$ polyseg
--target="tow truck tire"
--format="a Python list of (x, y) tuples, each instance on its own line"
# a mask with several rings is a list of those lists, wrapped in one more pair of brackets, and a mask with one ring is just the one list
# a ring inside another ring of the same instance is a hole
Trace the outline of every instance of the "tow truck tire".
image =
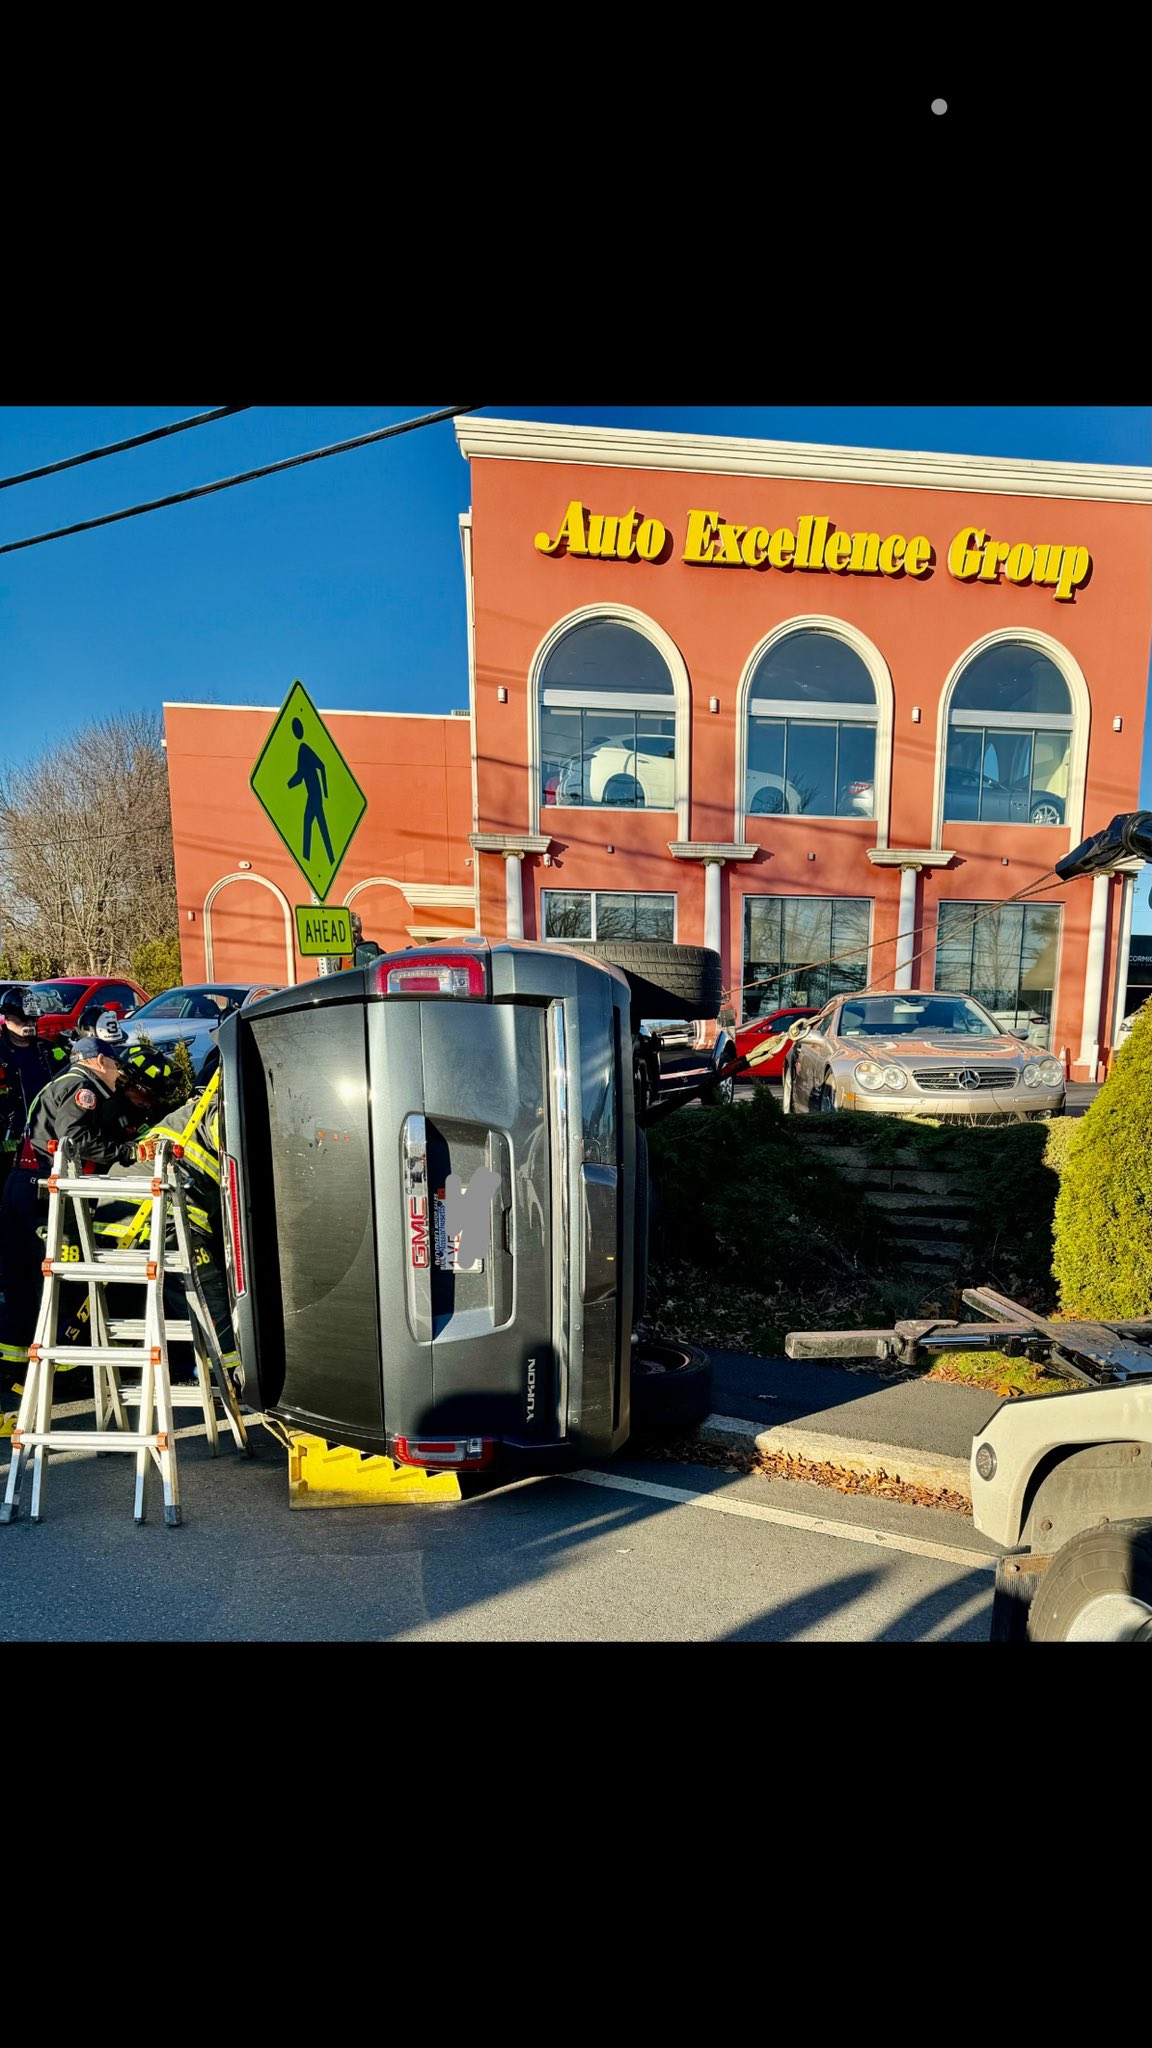
[(1152, 1521), (1130, 1520), (1103, 1525), (1078, 1533), (1057, 1552), (1038, 1586), (1028, 1612), (1028, 1641), (1142, 1641), (1152, 1645)]
[(712, 1364), (705, 1354), (688, 1344), (660, 1342), (641, 1336), (633, 1349), (631, 1376), (630, 1443), (636, 1445), (646, 1440), (686, 1434), (700, 1424), (712, 1410)]
[(714, 1020), (718, 1015), (722, 998), (722, 975), (720, 954), (711, 949), (662, 941), (632, 941), (623, 940), (576, 943), (571, 949), (620, 969), (627, 977), (633, 992), (633, 1024), (646, 1017), (673, 1016), (687, 1020)]

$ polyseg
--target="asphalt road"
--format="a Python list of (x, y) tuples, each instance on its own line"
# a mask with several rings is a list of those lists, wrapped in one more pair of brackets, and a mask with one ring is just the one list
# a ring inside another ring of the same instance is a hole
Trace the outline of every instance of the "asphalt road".
[[(149, 1521), (138, 1529), (131, 1518), (133, 1460), (78, 1453), (54, 1458), (46, 1476), (43, 1523), (0, 1526), (0, 1641), (365, 1641), (394, 1642), (985, 1641), (990, 1615), (994, 1550), (961, 1515), (709, 1467), (625, 1458), (574, 1474), (507, 1485), (473, 1483), (468, 1498), (445, 1506), (291, 1510), (284, 1451), (254, 1424), (260, 1456), (242, 1461), (229, 1446), (214, 1462), (202, 1437), (180, 1435), (183, 1526), (165, 1528), (153, 1479)], [(718, 1383), (726, 1402), (752, 1404), (768, 1391), (796, 1415), (818, 1413), (877, 1435), (880, 1400), (904, 1391), (827, 1368), (721, 1358)]]

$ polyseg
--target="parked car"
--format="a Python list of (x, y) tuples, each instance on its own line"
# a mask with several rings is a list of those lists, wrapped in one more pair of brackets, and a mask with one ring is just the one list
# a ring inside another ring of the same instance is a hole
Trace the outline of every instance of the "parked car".
[(704, 949), (649, 942), (598, 942), (587, 949), (482, 940), (406, 950), (234, 1009), (220, 1027), (222, 1195), (233, 1320), (246, 1401), (290, 1427), (415, 1465), (470, 1470), (498, 1462), (540, 1469), (612, 1453), (645, 1427), (688, 1427), (709, 1411), (710, 1366), (687, 1347), (657, 1345), (641, 1332), (648, 1240), (648, 1150), (630, 1081), (643, 1017), (676, 1009), (714, 1018), (720, 1007), (720, 957)]
[(563, 764), (557, 777), (554, 797), (544, 797), (560, 805), (574, 805), (586, 801), (612, 806), (674, 810), (675, 806), (675, 764), (671, 741), (666, 755), (609, 744), (592, 745)]
[(1117, 1030), (1114, 1049), (1119, 1050), (1126, 1042), (1137, 1020), (1143, 1013), (1144, 1005), (1140, 1005), (1124, 1017)]
[(182, 1043), (188, 1048), (195, 1078), (207, 1082), (218, 1061), (217, 1034), (220, 1024), (238, 1009), (276, 992), (271, 985), (212, 984), (182, 986), (165, 992), (147, 1001), (133, 1014), (127, 1034), (131, 1041), (145, 1037), (161, 1052), (167, 1053), (175, 1044)]
[(29, 985), (51, 1000), (53, 1006), (39, 1021), (37, 1029), (41, 1036), (51, 1039), (91, 1028), (102, 1013), (113, 1011), (122, 1021), (148, 1000), (145, 992), (136, 985), (118, 978), (61, 976)]
[[(710, 1077), (735, 1057), (734, 1041), (717, 1020), (643, 1019), (640, 1025), (635, 1052), (634, 1071), (637, 1112), (643, 1118), (652, 1102), (683, 1089), (709, 1082)], [(731, 1075), (711, 1082), (701, 1099), (708, 1105), (728, 1104), (733, 1100), (734, 1080)]]
[[(766, 1039), (779, 1035), (800, 1019), (805, 1019), (819, 1014), (815, 1006), (798, 1006), (792, 1005), (776, 1009), (737, 1028), (734, 1035), (736, 1054), (746, 1055)], [(764, 1062), (750, 1070), (748, 1077), (753, 1080), (780, 1080), (789, 1048), (785, 1047)]]
[(1024, 822), (1053, 825), (1063, 824), (1065, 819), (1064, 797), (1049, 791), (1032, 791), (1031, 796), (1019, 784), (1007, 784), (969, 768), (951, 767), (946, 776), (944, 816), (948, 818), (955, 815), (953, 807), (959, 798), (964, 798), (964, 815), (975, 816), (978, 809), (985, 822), (1013, 823)]
[(1064, 1113), (1065, 1077), (1061, 1062), (1008, 1032), (973, 998), (926, 989), (885, 993), (838, 996), (804, 1027), (788, 1053), (783, 1076), (783, 1106), (786, 1113), (825, 1113), (839, 1109), (963, 1119), (1012, 1116), (1039, 1118)]

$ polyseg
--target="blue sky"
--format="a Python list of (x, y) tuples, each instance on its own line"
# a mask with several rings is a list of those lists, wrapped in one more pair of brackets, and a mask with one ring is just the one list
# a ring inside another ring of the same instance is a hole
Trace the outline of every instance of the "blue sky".
[[(297, 676), (321, 708), (446, 710), (467, 705), (465, 612), (457, 516), (469, 503), (470, 476), (448, 421), (184, 505), (0, 557), (0, 697), (5, 755), (21, 759), (89, 717), (174, 699), (278, 705)], [(479, 408), (485, 416), (1042, 459), (1152, 465), (1152, 407), (631, 407), (493, 406)], [(156, 498), (440, 408), (430, 405), (369, 407), (262, 407), (48, 479), (0, 491), (0, 544)], [(0, 407), (0, 478), (210, 409), (209, 407)], [(1152, 808), (1152, 729), (1146, 742), (1141, 800)], [(1152, 929), (1147, 883), (1140, 883), (1137, 928)]]

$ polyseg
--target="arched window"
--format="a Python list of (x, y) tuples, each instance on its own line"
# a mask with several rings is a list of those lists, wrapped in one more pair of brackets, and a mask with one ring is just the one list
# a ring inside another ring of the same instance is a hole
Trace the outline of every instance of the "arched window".
[(1034, 646), (1013, 640), (999, 642), (979, 652), (962, 672), (953, 689), (949, 704), (943, 814), (944, 820), (1060, 826), (1066, 822), (1073, 729), (1072, 702), (1068, 683), (1051, 658)]
[(539, 686), (540, 802), (545, 805), (674, 811), (677, 800), (676, 743), (676, 699), (672, 674), (662, 654), (646, 635), (619, 620), (596, 618), (578, 623), (560, 637), (544, 659)]
[(763, 654), (750, 679), (747, 715), (744, 804), (746, 816), (798, 813), (811, 817), (877, 817), (876, 776), (877, 697), (872, 675), (858, 652), (834, 632), (804, 628), (774, 642)]

